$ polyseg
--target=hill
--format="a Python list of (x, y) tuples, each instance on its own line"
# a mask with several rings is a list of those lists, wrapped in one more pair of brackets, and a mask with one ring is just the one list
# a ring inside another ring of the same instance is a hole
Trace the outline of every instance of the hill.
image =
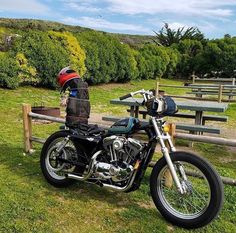
[[(89, 31), (97, 31), (95, 30), (84, 27), (78, 26), (73, 26), (60, 23), (51, 21), (34, 19), (18, 19), (4, 18), (0, 18), (0, 27), (4, 27), (13, 29), (22, 30), (27, 30), (34, 29), (42, 31), (46, 31), (50, 30), (63, 32), (64, 31), (68, 31), (73, 33)], [(132, 47), (136, 47), (138, 45), (146, 43), (151, 42), (154, 37), (155, 36), (137, 35), (121, 34), (102, 32), (105, 34), (112, 35), (116, 37), (122, 42), (131, 45)]]

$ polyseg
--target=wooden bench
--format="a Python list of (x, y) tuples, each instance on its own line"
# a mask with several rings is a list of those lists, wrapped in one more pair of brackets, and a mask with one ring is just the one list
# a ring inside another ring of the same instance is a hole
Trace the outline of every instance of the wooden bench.
[[(181, 124), (177, 123), (176, 125), (176, 129), (188, 131), (192, 133), (199, 132), (203, 133), (203, 132), (215, 134), (220, 134), (220, 129), (212, 127), (210, 127), (202, 125), (195, 125)], [(102, 120), (107, 121), (115, 122), (121, 119), (120, 117), (112, 116), (106, 116), (102, 117)], [(146, 122), (148, 121), (143, 121)]]
[(221, 102), (222, 96), (228, 96), (229, 101), (230, 100), (235, 96), (236, 96), (236, 86), (234, 85), (196, 85), (193, 84), (188, 86), (192, 87), (191, 88), (191, 92), (187, 92), (186, 94), (192, 94), (196, 96), (197, 97), (202, 98), (203, 95), (217, 95), (218, 97), (219, 102)]
[[(194, 94), (198, 97), (201, 97), (203, 95), (217, 95), (220, 93), (217, 91), (207, 91), (209, 90), (199, 91), (194, 90), (190, 92), (186, 92), (186, 94)], [(229, 92), (224, 91), (223, 90), (222, 95), (227, 96), (236, 96), (236, 92)]]
[[(228, 121), (228, 117), (226, 116), (209, 115), (208, 115), (204, 115), (206, 116), (203, 116), (203, 125), (205, 125), (205, 122), (208, 121), (213, 121), (226, 122)], [(184, 118), (191, 119), (195, 119), (195, 115), (191, 113), (179, 113), (179, 112), (175, 114), (170, 117)], [(143, 115), (143, 119), (146, 119), (147, 115), (147, 111), (145, 110), (139, 110), (139, 114)], [(127, 111), (128, 112), (130, 112), (129, 108)]]
[(177, 123), (176, 125), (176, 129), (188, 131), (192, 133), (193, 132), (199, 132), (203, 133), (203, 132), (215, 134), (220, 134), (220, 129), (212, 127), (210, 127), (203, 125), (195, 125), (181, 124)]
[(195, 75), (192, 75), (192, 83), (195, 84), (197, 82), (211, 83), (215, 83), (228, 84), (234, 85), (236, 84), (235, 80), (236, 82), (236, 79), (234, 78), (200, 78)]

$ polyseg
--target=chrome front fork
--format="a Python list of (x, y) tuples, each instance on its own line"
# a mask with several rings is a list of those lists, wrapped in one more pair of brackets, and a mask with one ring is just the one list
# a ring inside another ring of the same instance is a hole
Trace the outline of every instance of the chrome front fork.
[(162, 134), (158, 125), (155, 117), (151, 117), (151, 120), (154, 127), (155, 133), (156, 131), (157, 139), (159, 140), (161, 147), (162, 154), (163, 154), (165, 158), (171, 174), (174, 181), (179, 192), (182, 194), (184, 193), (182, 186), (178, 177), (170, 156), (169, 151), (165, 144), (165, 140), (167, 140), (168, 143), (170, 148), (170, 152), (175, 152), (176, 150), (176, 148), (174, 146), (170, 136), (168, 133)]

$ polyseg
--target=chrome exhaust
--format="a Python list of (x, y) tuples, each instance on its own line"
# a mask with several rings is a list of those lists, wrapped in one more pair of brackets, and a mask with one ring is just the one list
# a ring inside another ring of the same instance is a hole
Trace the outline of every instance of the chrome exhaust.
[[(91, 177), (93, 173), (93, 169), (95, 165), (96, 161), (97, 163), (96, 157), (97, 159), (98, 155), (102, 153), (102, 151), (98, 151), (92, 156), (90, 164), (89, 163), (88, 173), (83, 176), (81, 176), (75, 175), (70, 173), (66, 174), (66, 177), (80, 181), (84, 181), (86, 182), (91, 183), (93, 182), (88, 182), (87, 180)], [(121, 187), (113, 185), (102, 183), (102, 187), (112, 190), (123, 192), (127, 191), (132, 185), (134, 181), (136, 174), (138, 170), (136, 169), (131, 176), (127, 184), (123, 187)]]
[(70, 173), (66, 174), (66, 177), (77, 180), (81, 181), (85, 181), (90, 178), (93, 173), (93, 168), (96, 162), (97, 162), (96, 159), (98, 155), (102, 153), (101, 149), (100, 151), (98, 151), (92, 156), (88, 169), (88, 173), (83, 176), (81, 176), (75, 175)]
[(117, 186), (113, 185), (105, 184), (103, 182), (103, 187), (111, 190), (122, 192), (124, 192), (130, 189), (134, 181), (137, 171), (138, 170), (135, 170), (129, 180), (128, 184), (126, 186), (122, 187)]
[[(102, 182), (101, 187), (108, 188), (106, 189), (122, 192), (124, 192), (131, 188), (132, 185), (134, 181), (137, 171), (138, 170), (135, 170), (130, 179), (127, 185), (123, 187), (121, 187), (113, 185), (103, 183)], [(77, 180), (86, 182), (91, 183), (93, 182), (91, 182), (85, 181), (90, 177), (86, 176), (86, 180), (85, 177), (75, 175), (71, 174), (68, 174), (68, 178), (74, 179)]]

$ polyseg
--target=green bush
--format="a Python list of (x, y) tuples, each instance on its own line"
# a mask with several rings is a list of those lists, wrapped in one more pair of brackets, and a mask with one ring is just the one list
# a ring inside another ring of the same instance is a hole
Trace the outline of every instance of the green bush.
[(70, 65), (70, 60), (69, 53), (61, 45), (58, 41), (50, 38), (48, 33), (44, 32), (35, 31), (31, 31), (26, 34), (24, 34), (21, 38), (16, 41), (14, 49), (16, 53), (17, 52), (23, 53), (28, 61), (29, 61), (29, 65), (35, 67), (37, 72), (37, 77), (39, 80), (39, 85), (51, 88), (55, 88), (57, 86), (56, 77), (59, 71), (64, 67)]
[(153, 44), (147, 44), (140, 49), (139, 54), (136, 58), (137, 60), (138, 65), (137, 65), (140, 72), (139, 74), (139, 78), (142, 79), (152, 79), (160, 77), (164, 76), (163, 75), (167, 70), (169, 63), (171, 66), (170, 61), (171, 63), (170, 57), (167, 52), (167, 48), (158, 46)]
[(180, 76), (185, 77), (189, 77), (190, 73), (191, 75), (193, 71), (196, 71), (196, 65), (197, 57), (203, 50), (203, 46), (201, 42), (196, 40), (193, 40), (188, 39), (181, 41), (177, 44), (172, 45), (172, 48), (178, 50), (180, 54), (180, 58), (177, 65), (177, 72)]
[(29, 63), (27, 59), (25, 57), (23, 53), (17, 53), (16, 58), (17, 63), (19, 67), (18, 78), (19, 76), (20, 83), (25, 85), (26, 84), (34, 85), (38, 84), (38, 80), (39, 81), (36, 77), (37, 74), (36, 69), (28, 64)]
[(71, 68), (75, 69), (81, 76), (83, 76), (86, 70), (85, 63), (85, 59), (86, 57), (85, 52), (81, 47), (77, 39), (71, 33), (67, 32), (60, 32), (50, 31), (49, 34), (51, 39), (59, 42), (63, 48), (65, 48), (69, 55), (70, 63)]
[(19, 68), (17, 64), (16, 59), (10, 56), (9, 53), (6, 53), (0, 52), (0, 87), (8, 88), (13, 89), (17, 88), (19, 85), (19, 81), (18, 74)]
[(121, 44), (119, 41), (115, 40), (113, 42), (114, 46), (114, 50), (113, 54), (115, 61), (115, 75), (112, 81), (125, 82), (136, 79), (138, 75), (137, 63), (135, 59), (135, 52), (127, 45)]
[(181, 54), (179, 53), (177, 49), (170, 48), (166, 48), (166, 51), (170, 59), (168, 64), (166, 68), (166, 70), (163, 76), (167, 78), (175, 76), (177, 71), (177, 66), (179, 63), (181, 58)]
[(86, 59), (85, 63), (86, 65), (87, 71), (84, 76), (87, 81), (94, 84), (100, 83), (115, 82), (126, 82), (134, 79), (138, 76), (137, 73), (138, 71), (134, 53), (132, 49), (127, 45), (121, 44), (117, 39), (113, 37), (99, 32), (92, 31), (90, 32), (84, 32), (75, 35), (86, 52)]
[(220, 64), (220, 60), (222, 55), (222, 51), (221, 50), (218, 46), (217, 43), (211, 42), (207, 43), (207, 44), (202, 52), (198, 54), (194, 60), (194, 68), (198, 74), (202, 74), (217, 70), (219, 70), (221, 65)]
[(85, 32), (76, 34), (76, 36), (83, 49), (86, 51), (86, 59), (85, 63), (87, 71), (83, 77), (90, 83), (95, 84), (104, 82), (106, 83), (110, 81), (114, 78), (115, 68), (115, 62), (114, 57), (112, 53), (113, 52), (111, 40), (106, 36), (101, 33), (95, 32)]

